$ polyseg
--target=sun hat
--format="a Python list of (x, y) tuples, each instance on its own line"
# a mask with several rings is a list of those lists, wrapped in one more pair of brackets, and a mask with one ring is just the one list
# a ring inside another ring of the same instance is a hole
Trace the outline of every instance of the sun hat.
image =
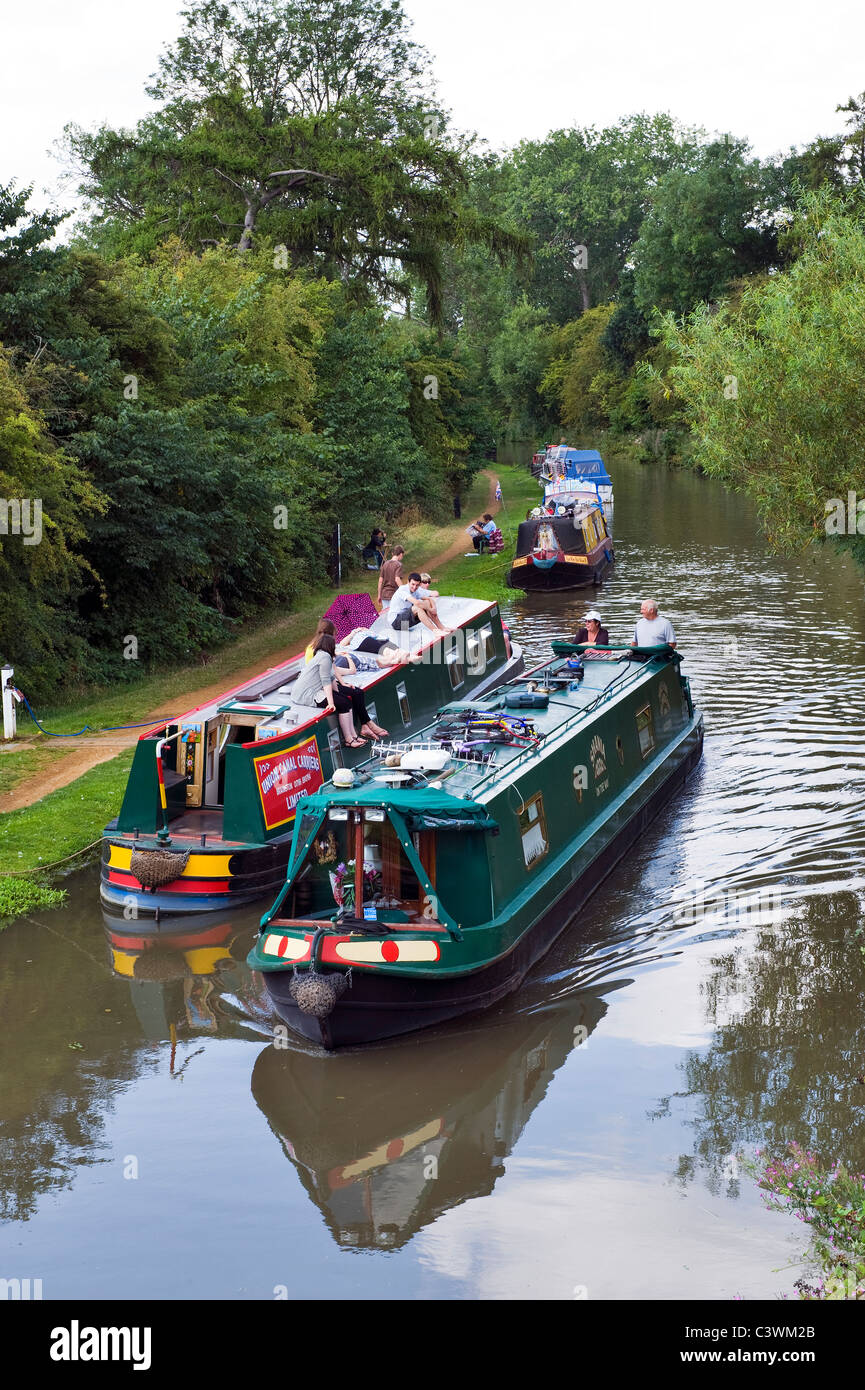
[(601, 615), (597, 610), (593, 609), (584, 616), (583, 622), (586, 623), (591, 620), (597, 621), (599, 624), (601, 621)]

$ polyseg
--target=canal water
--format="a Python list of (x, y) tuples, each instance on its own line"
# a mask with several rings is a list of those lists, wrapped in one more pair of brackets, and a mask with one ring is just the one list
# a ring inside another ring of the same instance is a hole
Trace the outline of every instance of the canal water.
[(711, 481), (614, 459), (616, 568), (599, 593), (516, 599), (508, 616), (514, 634), (537, 659), (596, 601), (614, 640), (629, 640), (642, 597), (654, 597), (673, 622), (707, 732), (701, 769), (573, 923), (516, 996), (486, 1016), (366, 1051), (328, 1057), (298, 1043), (277, 1047), (265, 990), (244, 964), (258, 909), (201, 930), (166, 934), (156, 950), (112, 934), (101, 916), (94, 868), (70, 878), (67, 907), (15, 923), (0, 939), (0, 1277), (42, 1279), (44, 1298), (665, 1299), (795, 1296), (807, 1235), (798, 1220), (767, 1211), (742, 1154), (781, 1153), (792, 1139), (861, 1168), (865, 1162), (865, 964), (862, 949), (865, 758), (863, 578), (831, 551), (782, 560), (767, 554), (750, 509)]

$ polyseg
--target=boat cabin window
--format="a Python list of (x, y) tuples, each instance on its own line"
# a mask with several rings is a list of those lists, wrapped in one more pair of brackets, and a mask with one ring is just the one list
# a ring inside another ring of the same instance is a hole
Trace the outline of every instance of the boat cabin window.
[[(385, 811), (333, 807), (319, 829), (296, 876), (285, 908), (291, 918), (330, 920), (338, 910), (373, 920), (404, 922), (436, 920), (426, 888), (421, 884)], [(435, 839), (433, 830), (414, 833), (412, 842), (431, 883), (435, 885)], [(361, 861), (362, 900), (356, 910), (358, 854)], [(301, 839), (310, 826), (307, 821), (299, 826)]]
[(457, 690), (465, 681), (464, 668), (458, 649), (454, 648), (447, 653), (446, 660), (449, 678), (452, 689)]
[(480, 629), (479, 635), (484, 645), (484, 654), (487, 662), (493, 661), (495, 654), (495, 646), (492, 625), (488, 624)]
[(636, 713), (636, 723), (641, 754), (644, 759), (655, 749), (655, 739), (651, 707), (647, 705)]
[(332, 763), (335, 768), (344, 766), (344, 760), (342, 750), (342, 741), (339, 729), (329, 731), (327, 737), (327, 741)]
[(476, 673), (481, 669), (480, 654), (480, 638), (477, 632), (466, 633), (466, 664), (471, 672)]
[(538, 862), (547, 852), (549, 847), (542, 794), (538, 793), (525, 804), (519, 814), (519, 821), (524, 860), (527, 868)]
[(403, 682), (397, 683), (396, 690), (400, 712), (403, 724), (407, 726), (411, 721), (411, 713), (406, 684)]

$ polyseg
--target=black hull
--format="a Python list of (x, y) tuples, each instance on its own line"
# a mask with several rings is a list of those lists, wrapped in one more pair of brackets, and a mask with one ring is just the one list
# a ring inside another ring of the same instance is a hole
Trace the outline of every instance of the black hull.
[(596, 565), (576, 565), (565, 563), (556, 563), (549, 569), (545, 570), (535, 566), (529, 565), (510, 570), (507, 581), (509, 587), (522, 589), (527, 592), (548, 592), (578, 589), (600, 585), (606, 573), (612, 566), (612, 562), (605, 560)]
[(433, 1026), (490, 1007), (517, 988), (533, 965), (546, 953), (577, 912), (687, 780), (702, 756), (703, 733), (701, 725), (693, 748), (585, 872), (530, 929), (507, 956), (478, 971), (454, 980), (407, 979), (354, 969), (351, 985), (325, 1021), (300, 1013), (288, 991), (292, 977), (290, 971), (266, 972), (263, 978), (277, 1013), (292, 1030), (329, 1050), (386, 1039)]

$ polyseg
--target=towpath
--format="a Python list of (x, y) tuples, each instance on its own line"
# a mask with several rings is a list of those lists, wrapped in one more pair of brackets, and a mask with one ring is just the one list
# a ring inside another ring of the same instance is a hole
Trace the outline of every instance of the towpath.
[[(10, 791), (0, 794), (0, 813), (23, 809), (76, 780), (92, 768), (117, 756), (135, 744), (143, 730), (134, 730), (82, 736), (80, 741), (67, 740), (73, 746), (54, 761), (21, 781)], [(288, 660), (298, 652), (296, 640), (290, 647), (277, 650), (251, 666), (240, 667), (222, 676), (218, 683), (190, 691), (145, 713), (142, 718), (156, 722), (211, 701), (224, 691), (255, 677), (265, 669)], [(421, 562), (431, 573), (464, 552), (467, 546), (466, 531), (467, 521), (454, 522), (454, 539), (445, 550)], [(487, 510), (494, 515), (501, 505), (495, 499), (496, 475), (490, 468), (482, 471), (489, 481)], [(35, 746), (44, 747), (45, 741), (39, 736), (31, 741)]]

